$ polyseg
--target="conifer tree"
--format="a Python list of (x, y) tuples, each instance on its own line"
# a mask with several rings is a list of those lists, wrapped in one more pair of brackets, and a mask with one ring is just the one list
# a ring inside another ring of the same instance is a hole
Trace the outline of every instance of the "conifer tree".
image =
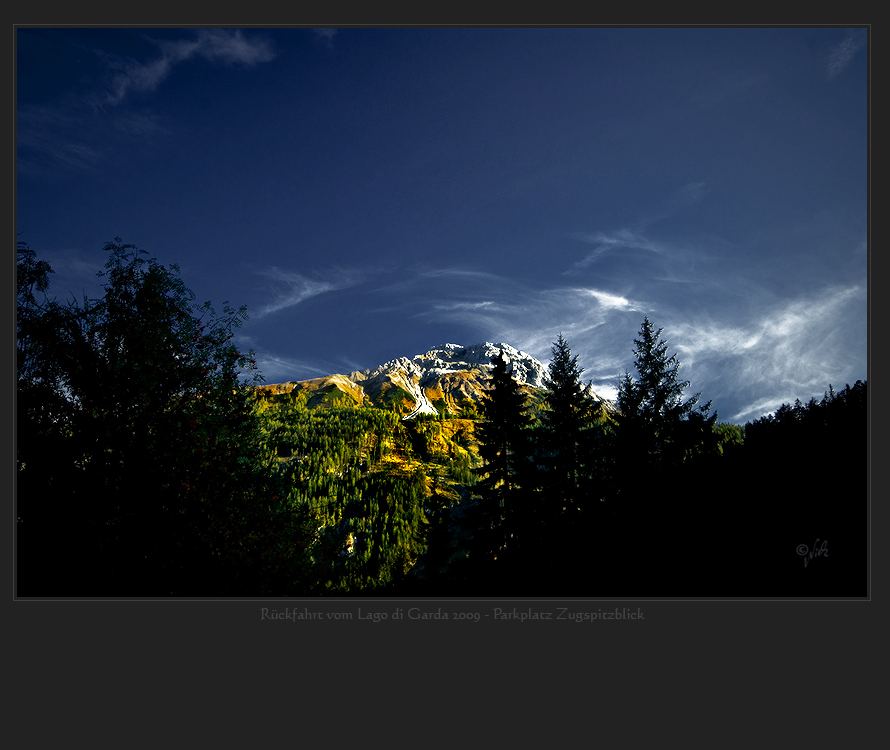
[(634, 340), (635, 366), (638, 376), (633, 379), (627, 371), (620, 381), (617, 403), (620, 444), (623, 449), (624, 479), (628, 480), (633, 466), (639, 472), (658, 474), (697, 451), (711, 433), (718, 414), (710, 414), (711, 401), (696, 409), (701, 393), (684, 400), (683, 393), (690, 383), (679, 378), (680, 363), (675, 355), (668, 356), (668, 344), (661, 339), (662, 329), (655, 330), (647, 316), (641, 326), (640, 338)]
[(519, 492), (527, 453), (527, 429), (531, 422), (526, 410), (526, 397), (508, 371), (502, 350), (492, 361), (493, 367), (486, 394), (481, 403), (483, 420), (477, 429), (480, 455), (485, 463), (476, 472), (481, 478), (476, 487), (480, 496), (481, 522), (484, 528), (482, 536), (486, 555), (496, 555), (525, 524), (523, 508), (518, 507)]
[(599, 406), (581, 379), (583, 369), (577, 365), (578, 355), (573, 356), (565, 338), (561, 334), (552, 349), (552, 357), (545, 382), (547, 390), (545, 397), (547, 408), (542, 416), (547, 477), (545, 493), (551, 519), (562, 515), (570, 523), (577, 519), (586, 498), (590, 497), (591, 484), (594, 480), (592, 446), (596, 416)]

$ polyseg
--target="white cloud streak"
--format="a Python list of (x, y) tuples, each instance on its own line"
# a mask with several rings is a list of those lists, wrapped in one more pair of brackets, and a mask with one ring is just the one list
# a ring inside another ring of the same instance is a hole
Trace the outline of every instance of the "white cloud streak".
[(312, 279), (297, 273), (273, 267), (256, 272), (272, 280), (274, 286), (271, 291), (272, 299), (260, 308), (254, 317), (259, 318), (299, 304), (306, 300), (324, 293), (353, 286), (361, 282), (363, 276), (359, 272), (341, 269), (336, 269), (330, 272), (330, 278)]
[(624, 297), (607, 293), (599, 290), (591, 289), (578, 289), (573, 291), (593, 297), (604, 309), (630, 310), (634, 308), (631, 302)]
[(108, 63), (119, 70), (113, 77), (104, 101), (114, 105), (120, 103), (130, 91), (153, 91), (168, 77), (174, 66), (195, 57), (200, 57), (212, 62), (251, 65), (272, 60), (276, 55), (267, 41), (260, 39), (247, 39), (240, 30), (216, 29), (196, 29), (194, 38), (170, 41), (157, 42), (162, 53), (160, 57), (147, 63), (121, 59), (103, 55)]
[(570, 274), (593, 263), (603, 255), (609, 252), (619, 250), (642, 250), (661, 255), (675, 250), (666, 243), (653, 240), (643, 232), (648, 226), (669, 217), (702, 200), (709, 191), (703, 182), (691, 182), (678, 189), (655, 210), (641, 217), (634, 227), (624, 228), (610, 232), (580, 232), (572, 235), (578, 239), (595, 246), (582, 260), (574, 264), (566, 273)]
[(598, 232), (588, 233), (578, 233), (573, 235), (578, 239), (593, 245), (594, 249), (587, 254), (583, 259), (573, 264), (566, 274), (571, 274), (592, 264), (605, 254), (622, 250), (642, 250), (658, 254), (664, 253), (667, 249), (663, 243), (656, 242), (648, 238), (641, 231), (630, 229), (622, 229), (611, 233)]
[(263, 375), (264, 382), (268, 384), (287, 382), (292, 378), (294, 373), (299, 373), (323, 376), (331, 374), (331, 368), (325, 363), (321, 364), (307, 361), (284, 357), (269, 353), (257, 353), (256, 358), (258, 366)]
[(63, 97), (55, 106), (20, 105), (17, 112), (17, 167), (19, 174), (35, 179), (54, 181), (59, 169), (92, 169), (109, 160), (117, 148), (128, 148), (149, 138), (170, 133), (168, 125), (154, 113), (129, 111), (120, 107), (112, 117), (102, 113), (106, 104), (119, 105), (131, 91), (154, 91), (176, 65), (193, 58), (202, 58), (215, 63), (253, 65), (273, 59), (275, 55), (267, 41), (246, 38), (240, 30), (197, 29), (191, 39), (157, 42), (161, 57), (145, 63), (96, 51), (112, 71), (104, 91)]
[(849, 357), (849, 331), (863, 330), (861, 317), (865, 316), (865, 290), (857, 286), (828, 288), (819, 293), (781, 303), (744, 325), (732, 325), (717, 321), (672, 324), (671, 334), (685, 366), (695, 371), (697, 378), (704, 382), (721, 380), (724, 388), (735, 389), (737, 394), (749, 397), (749, 401), (730, 417), (734, 422), (756, 418), (786, 402), (822, 393), (830, 384), (842, 387), (847, 380), (856, 380), (856, 369), (866, 367), (865, 339), (858, 359)]
[(849, 29), (843, 40), (832, 48), (827, 58), (827, 76), (829, 80), (834, 79), (850, 62), (858, 51), (866, 45), (867, 38), (866, 29)]

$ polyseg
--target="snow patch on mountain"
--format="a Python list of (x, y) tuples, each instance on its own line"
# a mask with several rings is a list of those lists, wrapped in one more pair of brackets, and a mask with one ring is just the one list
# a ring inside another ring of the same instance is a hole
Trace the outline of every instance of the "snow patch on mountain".
[[(411, 418), (419, 414), (437, 414), (426, 390), (452, 400), (469, 397), (479, 399), (481, 382), (487, 379), (492, 366), (492, 359), (502, 353), (512, 376), (520, 383), (537, 388), (544, 388), (546, 369), (537, 359), (504, 343), (486, 342), (470, 346), (448, 343), (442, 344), (412, 358), (400, 357), (373, 368), (352, 372), (347, 376), (352, 382), (360, 385), (370, 394), (377, 392), (389, 382), (408, 392), (415, 401), (415, 409), (405, 418)], [(470, 380), (460, 379), (462, 374), (471, 375)]]
[(491, 369), (491, 361), (502, 352), (510, 373), (518, 382), (539, 388), (545, 387), (546, 368), (534, 357), (507, 344), (486, 342), (470, 346), (448, 343), (433, 348), (410, 359), (403, 357), (391, 360), (377, 367), (351, 373), (347, 376), (355, 382), (374, 379), (382, 375), (400, 372), (410, 380), (417, 378), (418, 383), (446, 374), (475, 369), (486, 372)]
[(446, 373), (474, 369), (490, 370), (492, 359), (502, 353), (507, 364), (507, 368), (513, 378), (520, 383), (539, 388), (545, 387), (546, 368), (534, 357), (505, 343), (484, 342), (470, 346), (448, 343), (435, 347), (424, 354), (415, 356), (411, 362), (429, 373)]

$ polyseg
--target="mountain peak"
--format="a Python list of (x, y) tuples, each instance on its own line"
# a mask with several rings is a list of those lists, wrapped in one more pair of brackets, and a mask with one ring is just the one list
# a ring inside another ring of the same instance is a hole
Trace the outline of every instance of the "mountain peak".
[(309, 403), (328, 403), (347, 396), (352, 403), (394, 408), (407, 412), (406, 419), (422, 413), (435, 414), (444, 411), (456, 414), (482, 398), (486, 389), (493, 358), (502, 353), (512, 377), (523, 386), (536, 389), (544, 388), (547, 370), (536, 358), (505, 343), (484, 342), (468, 346), (452, 343), (444, 343), (412, 358), (400, 357), (373, 368), (301, 382), (279, 386), (260, 387), (276, 393), (292, 390), (305, 390), (314, 395)]
[(483, 368), (490, 369), (492, 360), (502, 352), (512, 376), (520, 383), (537, 388), (543, 388), (547, 369), (536, 358), (505, 343), (485, 342), (468, 346), (451, 343), (442, 344), (431, 349), (424, 354), (415, 356), (411, 361), (425, 370), (466, 370)]
[(412, 358), (401, 357), (376, 367), (350, 373), (347, 377), (362, 387), (372, 403), (382, 403), (392, 399), (394, 394), (404, 394), (403, 401), (410, 410), (407, 419), (422, 413), (435, 414), (444, 409), (453, 413), (461, 412), (461, 403), (478, 401), (484, 393), (493, 358), (502, 352), (513, 377), (520, 383), (535, 388), (543, 388), (546, 369), (537, 359), (504, 343), (486, 342), (469, 346), (452, 343), (444, 343)]

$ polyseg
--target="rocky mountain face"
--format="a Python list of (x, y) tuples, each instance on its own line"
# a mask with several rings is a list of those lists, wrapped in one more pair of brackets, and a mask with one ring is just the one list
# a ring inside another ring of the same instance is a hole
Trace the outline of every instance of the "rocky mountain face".
[(338, 403), (395, 408), (405, 413), (406, 420), (422, 413), (435, 414), (442, 412), (457, 414), (473, 409), (473, 405), (482, 398), (491, 367), (491, 360), (502, 352), (514, 379), (531, 391), (543, 389), (547, 370), (537, 359), (507, 344), (486, 342), (467, 347), (455, 344), (444, 344), (412, 358), (401, 357), (374, 368), (309, 380), (259, 387), (272, 394), (306, 391), (309, 407), (330, 403)]

